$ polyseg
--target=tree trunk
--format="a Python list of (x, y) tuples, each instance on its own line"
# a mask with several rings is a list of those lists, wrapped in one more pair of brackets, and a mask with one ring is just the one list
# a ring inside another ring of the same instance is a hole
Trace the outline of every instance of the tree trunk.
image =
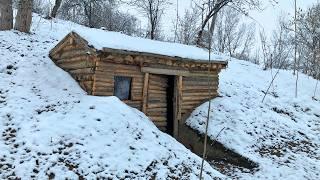
[(213, 36), (213, 34), (215, 29), (216, 21), (218, 14), (217, 13), (213, 15), (211, 22), (210, 29), (210, 34), (212, 38)]
[(15, 26), (14, 29), (19, 31), (29, 33), (30, 31), (32, 19), (32, 8), (33, 0), (20, 0), (18, 6), (18, 10), (16, 18)]
[(203, 41), (202, 37), (204, 32), (204, 29), (210, 20), (211, 18), (212, 20), (212, 24), (210, 27), (210, 32), (208, 32), (213, 34), (217, 17), (219, 11), (230, 2), (232, 1), (230, 0), (218, 0), (218, 1), (209, 6), (209, 12), (206, 16), (203, 22), (199, 31), (198, 32), (196, 42), (197, 46), (203, 47), (202, 41)]
[(57, 14), (59, 8), (60, 8), (62, 1), (63, 0), (55, 0), (55, 4), (52, 10), (51, 14), (51, 18), (55, 18)]
[(9, 30), (13, 28), (13, 15), (12, 4), (12, 0), (0, 0), (0, 30)]

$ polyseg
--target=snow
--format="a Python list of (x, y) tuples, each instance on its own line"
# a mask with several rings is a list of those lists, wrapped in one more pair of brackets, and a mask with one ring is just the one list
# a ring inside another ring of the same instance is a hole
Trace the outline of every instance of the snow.
[[(299, 74), (298, 93), (298, 97), (295, 99), (295, 76), (292, 75), (292, 71), (288, 71), (280, 70), (279, 73), (264, 102), (262, 102), (263, 96), (267, 89), (271, 81), (271, 74), (275, 74), (277, 70), (269, 71), (263, 71), (261, 67), (245, 61), (235, 60), (230, 61), (227, 69), (220, 73), (219, 92), (222, 97), (212, 100), (212, 106), (208, 132), (211, 139), (219, 141), (227, 147), (248, 158), (259, 164), (259, 168), (253, 173), (247, 173), (236, 168), (229, 171), (228, 175), (238, 179), (320, 179), (320, 88), (317, 89), (315, 98), (313, 97), (316, 84), (316, 80), (303, 74)], [(208, 102), (202, 105), (195, 110), (187, 121), (187, 124), (201, 133), (205, 133), (205, 123), (208, 107)], [(221, 134), (217, 136), (221, 130)]]
[[(183, 146), (170, 136), (158, 130), (152, 122), (142, 113), (137, 110), (126, 105), (115, 97), (100, 97), (88, 96), (68, 74), (56, 66), (48, 56), (49, 51), (60, 40), (73, 29), (86, 32), (88, 28), (65, 21), (58, 20), (48, 21), (34, 14), (32, 34), (25, 34), (14, 31), (0, 32), (0, 130), (1, 134), (0, 141), (0, 179), (18, 178), (27, 179), (46, 179), (50, 178), (61, 179), (75, 179), (79, 178), (92, 179), (100, 178), (105, 179), (150, 179), (154, 177), (158, 179), (198, 179), (201, 159)], [(216, 177), (224, 178), (225, 176), (218, 172), (207, 163), (205, 163), (205, 179), (212, 179)]]
[[(151, 179), (154, 175), (158, 179), (198, 179), (201, 159), (192, 153), (170, 136), (158, 130), (144, 114), (124, 104), (115, 97), (99, 97), (87, 96), (67, 73), (55, 66), (48, 56), (49, 51), (65, 36), (72, 31), (92, 33), (101, 35), (105, 33), (62, 20), (47, 21), (35, 14), (31, 34), (25, 34), (14, 31), (0, 32), (0, 179), (20, 177), (24, 179), (46, 179), (54, 177), (56, 179), (76, 179), (82, 177), (86, 179), (106, 178), (115, 179)], [(220, 73), (219, 92), (222, 97), (212, 100), (212, 110), (208, 136), (229, 148), (259, 164), (258, 169), (251, 174), (236, 167), (227, 171), (226, 175), (238, 179), (320, 179), (320, 86), (313, 97), (316, 79), (300, 74), (299, 79), (298, 98), (294, 98), (295, 78), (290, 71), (281, 70), (264, 102), (261, 101), (275, 71), (263, 71), (261, 67), (244, 61), (231, 60), (227, 69)], [(195, 110), (187, 121), (188, 125), (200, 132), (204, 132), (204, 123), (208, 102)], [(228, 178), (217, 171), (215, 166), (205, 163), (205, 179)], [(165, 49), (168, 43), (153, 42), (148, 44), (151, 52), (163, 45), (158, 51), (167, 53), (176, 53)], [(126, 42), (128, 46), (110, 41), (110, 45), (131, 50), (132, 39), (128, 38)], [(118, 33), (107, 32), (108, 36), (125, 36)], [(194, 48), (188, 46), (186, 54), (190, 55)], [(136, 45), (150, 40), (137, 40)], [(106, 45), (97, 43), (100, 48)], [(177, 48), (171, 43), (172, 48)]]
[[(150, 53), (168, 56), (173, 57), (177, 57), (190, 59), (195, 60), (208, 61), (208, 51), (204, 49), (193, 46), (190, 46), (177, 43), (173, 43), (157, 41), (143, 38), (130, 36), (117, 32), (113, 32), (97, 29), (84, 28), (80, 29), (73, 30), (78, 34), (86, 40), (87, 40), (89, 44), (96, 48), (96, 49), (101, 50), (104, 48), (108, 48), (120, 50), (124, 50), (138, 52)], [(226, 58), (221, 55), (217, 55), (216, 53), (212, 53), (211, 57), (213, 62), (216, 61), (226, 61)]]

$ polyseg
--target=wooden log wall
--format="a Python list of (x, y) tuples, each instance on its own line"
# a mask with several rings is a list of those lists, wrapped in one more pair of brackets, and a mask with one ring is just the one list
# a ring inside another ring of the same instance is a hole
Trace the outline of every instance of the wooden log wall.
[(210, 65), (212, 72), (210, 79), (211, 94), (209, 96), (208, 78), (205, 70), (210, 66), (206, 63), (183, 61), (176, 61), (174, 58), (168, 59), (161, 57), (155, 57), (140, 55), (132, 55), (110, 52), (105, 54), (99, 55), (79, 39), (72, 35), (69, 35), (62, 41), (50, 52), (50, 56), (58, 66), (70, 73), (73, 78), (78, 81), (81, 87), (89, 94), (100, 96), (114, 96), (114, 76), (121, 76), (132, 77), (131, 92), (130, 100), (123, 101), (130, 106), (143, 111), (156, 125), (160, 130), (167, 131), (167, 98), (168, 76), (175, 76), (174, 99), (174, 135), (177, 136), (178, 121), (185, 120), (190, 113), (198, 106), (202, 103), (217, 96), (218, 82), (218, 74), (220, 70), (224, 65)]
[(55, 52), (50, 53), (51, 58), (54, 60), (55, 64), (61, 68), (69, 73), (80, 85), (88, 94), (92, 94), (93, 80), (95, 64), (95, 56), (94, 56), (89, 53), (87, 53), (86, 47), (83, 45), (76, 43), (74, 43), (74, 39), (70, 36), (61, 44), (60, 44), (59, 48), (54, 51)]
[(142, 73), (139, 66), (114, 63), (112, 63), (108, 60), (107, 62), (103, 57), (100, 61), (97, 61), (96, 66), (94, 86), (93, 95), (102, 96), (114, 96), (114, 76), (121, 76), (132, 77), (131, 92), (131, 100), (125, 100), (124, 102), (129, 105), (142, 111), (142, 101), (143, 99), (142, 94), (144, 82), (144, 73)]
[(198, 106), (207, 101), (217, 96), (218, 82), (218, 75), (210, 77), (210, 96), (209, 94), (208, 77), (193, 77), (191, 76), (187, 77), (183, 77), (182, 84), (182, 104), (181, 111), (183, 119), (187, 118), (188, 115)]

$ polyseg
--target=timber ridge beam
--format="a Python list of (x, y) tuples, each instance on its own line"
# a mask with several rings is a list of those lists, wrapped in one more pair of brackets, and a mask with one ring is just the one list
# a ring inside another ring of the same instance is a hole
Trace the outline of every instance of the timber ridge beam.
[(209, 74), (205, 72), (203, 73), (196, 72), (196, 73), (191, 72), (187, 70), (181, 70), (165, 69), (157, 68), (145, 67), (141, 67), (141, 72), (155, 74), (170, 75), (181, 76), (185, 76), (202, 77), (215, 77), (218, 75), (214, 74)]

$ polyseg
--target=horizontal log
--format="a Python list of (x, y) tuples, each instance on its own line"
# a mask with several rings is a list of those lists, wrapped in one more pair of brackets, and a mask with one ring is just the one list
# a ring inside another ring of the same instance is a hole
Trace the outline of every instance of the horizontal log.
[[(194, 97), (190, 96), (190, 97), (183, 96), (182, 99), (183, 101), (194, 100), (199, 100), (199, 97)], [(218, 95), (213, 95), (211, 96), (206, 96), (200, 97), (203, 99), (212, 99)]]
[[(187, 83), (191, 81), (191, 82), (194, 81), (201, 81), (206, 82), (208, 81), (208, 77), (183, 77), (183, 82), (186, 82)], [(210, 75), (210, 79), (211, 81), (214, 80), (218, 79), (218, 75), (212, 75), (211, 77)]]
[(163, 96), (160, 96), (156, 97), (149, 94), (148, 97), (148, 104), (156, 104), (163, 103), (167, 103), (167, 98)]
[(166, 131), (167, 127), (166, 129), (167, 123), (168, 122), (162, 121), (158, 122), (160, 121), (153, 121), (154, 124), (160, 129)]
[(70, 73), (73, 78), (78, 81), (93, 81), (94, 80), (93, 75), (82, 75)]
[(94, 95), (99, 96), (113, 96), (113, 92), (107, 91), (96, 91), (98, 90), (94, 91)]
[(138, 86), (134, 86), (133, 83), (131, 87), (131, 92), (140, 93), (141, 92), (142, 94), (142, 87)]
[(195, 110), (198, 106), (193, 106), (189, 105), (191, 106), (182, 106), (182, 113), (189, 113)]
[(88, 59), (90, 58), (86, 55), (79, 55), (81, 56), (76, 56), (68, 58), (60, 58), (56, 60), (56, 63), (61, 64), (66, 63), (77, 62), (87, 60), (94, 60), (92, 59)]
[(186, 87), (183, 87), (182, 91), (185, 93), (191, 93), (195, 92), (208, 93), (210, 91), (210, 92), (214, 92), (217, 91), (218, 87), (217, 86), (215, 87), (210, 87), (210, 89), (208, 87), (202, 86), (197, 86), (193, 87), (187, 86), (189, 87), (184, 86)]
[(164, 117), (164, 119), (167, 115), (167, 113), (165, 112), (160, 112), (156, 113), (152, 112), (148, 112), (147, 115), (150, 117)]
[(143, 77), (143, 74), (135, 71), (130, 71), (119, 69), (115, 69), (114, 72), (116, 74), (123, 74), (124, 76), (137, 77)]
[(156, 81), (151, 81), (150, 83), (149, 81), (149, 86), (152, 85), (150, 86), (155, 86), (165, 88), (169, 87), (168, 86), (168, 84), (166, 83), (164, 83)]
[(142, 103), (141, 101), (137, 101), (127, 100), (122, 101), (128, 105), (136, 107), (141, 107)]
[(152, 103), (150, 104), (148, 104), (148, 108), (156, 108), (163, 107), (167, 107), (167, 103), (154, 103), (156, 104)]
[(143, 87), (143, 83), (133, 81), (132, 84), (132, 88), (134, 88), (139, 89), (137, 88), (142, 89)]
[(102, 64), (99, 62), (98, 64), (97, 62), (97, 66), (101, 69), (103, 70), (106, 69), (112, 69), (125, 72), (129, 72), (141, 74), (145, 74), (141, 72), (139, 66), (124, 65), (111, 63), (107, 64)]
[(65, 51), (61, 51), (61, 53), (60, 58), (62, 59), (66, 59), (79, 56), (82, 56), (91, 55), (82, 49), (70, 49), (72, 50)]
[(193, 101), (183, 101), (182, 103), (183, 107), (184, 105), (189, 106), (187, 105), (192, 105), (203, 104), (201, 103), (205, 102), (205, 100), (197, 100)]
[(72, 45), (69, 43), (67, 43), (62, 49), (62, 51), (68, 51), (74, 49), (83, 50), (85, 49), (81, 46), (77, 45)]
[(98, 86), (96, 86), (95, 89), (96, 92), (102, 92), (113, 95), (113, 91), (114, 91), (113, 87)]
[(87, 74), (85, 75), (89, 74), (93, 74), (94, 72), (94, 68), (84, 68), (80, 69), (70, 70), (69, 72), (73, 74)]
[(165, 103), (167, 102), (166, 97), (156, 97), (148, 95), (148, 104), (152, 104)]
[(143, 76), (135, 74), (125, 73), (114, 72), (114, 76), (121, 76), (126, 77), (139, 78), (143, 78)]
[(107, 70), (103, 70), (98, 68), (100, 67), (96, 67), (95, 73), (96, 72), (98, 74), (112, 74), (113, 75), (114, 74), (114, 70), (111, 69)]
[(166, 94), (166, 89), (162, 88), (158, 88), (153, 86), (149, 86), (148, 89), (148, 93), (153, 94)]
[(113, 84), (99, 84), (95, 83), (95, 88), (98, 89), (105, 91), (109, 90), (113, 90), (114, 87)]
[(166, 89), (162, 87), (153, 86), (149, 86), (149, 90), (157, 91), (166, 92)]
[(98, 84), (105, 85), (103, 84), (112, 85), (113, 87), (114, 82), (113, 78), (97, 78), (97, 76), (95, 76), (96, 84)]
[(167, 118), (162, 116), (149, 116), (152, 121), (158, 122), (162, 122), (162, 121), (166, 122), (167, 120)]
[(155, 107), (151, 108), (148, 104), (147, 108), (147, 112), (149, 113), (154, 112), (156, 113), (159, 112), (167, 112), (167, 107), (165, 106), (159, 107)]
[(213, 75), (205, 73), (193, 73), (187, 70), (180, 70), (168, 69), (162, 68), (164, 69), (159, 68), (143, 67), (141, 69), (142, 72), (156, 74), (174, 75), (179, 76), (185, 76), (202, 77), (211, 76), (215, 76), (215, 74)]
[(114, 80), (113, 76), (103, 77), (100, 75), (94, 74), (96, 75), (94, 75), (96, 82), (101, 82), (104, 83), (102, 82), (110, 83), (114, 84)]
[(209, 70), (191, 70), (190, 73), (201, 74), (208, 74), (208, 73), (211, 75), (215, 75), (219, 74), (218, 70), (212, 70), (211, 68), (210, 72), (207, 71)]
[(189, 82), (183, 81), (183, 86), (208, 86), (209, 83), (210, 86), (214, 85), (218, 85), (218, 78), (217, 80), (211, 81), (207, 82), (209, 81), (187, 81)]
[(132, 100), (142, 101), (142, 97), (140, 96), (138, 96), (132, 95)]
[(60, 64), (62, 63), (57, 63), (58, 66), (66, 70), (72, 70), (86, 68), (93, 68), (94, 66), (94, 62), (89, 60), (79, 60), (81, 61), (70, 62), (64, 63)]
[(194, 97), (198, 99), (202, 99), (206, 97), (214, 96), (218, 93), (210, 92), (210, 94), (207, 92), (195, 92), (189, 93), (191, 92), (185, 93), (184, 91), (183, 96), (184, 97)]
[(97, 63), (97, 67), (98, 66), (102, 68), (112, 68), (117, 69), (126, 70), (134, 72), (138, 72), (142, 74), (142, 73), (139, 66), (127, 65), (112, 63), (102, 61), (98, 61)]

